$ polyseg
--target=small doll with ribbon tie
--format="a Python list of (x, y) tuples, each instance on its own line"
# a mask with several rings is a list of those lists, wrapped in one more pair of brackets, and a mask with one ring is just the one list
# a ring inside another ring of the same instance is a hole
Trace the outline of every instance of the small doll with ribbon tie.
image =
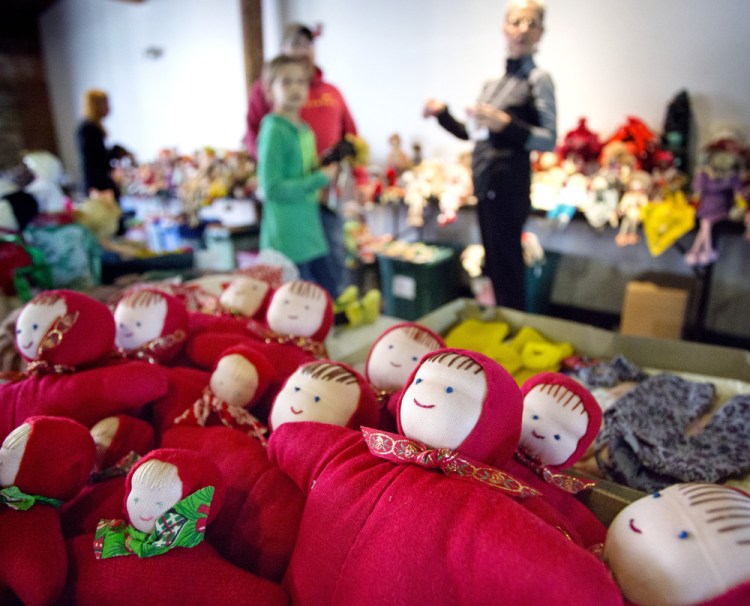
[(432, 351), (445, 347), (442, 337), (425, 327), (415, 322), (403, 322), (387, 328), (374, 342), (369, 350), (365, 364), (365, 376), (377, 393), (382, 411), (382, 418), (379, 426), (385, 429), (395, 429), (395, 410), (399, 392), (405, 385), (411, 373), (424, 355)]
[(750, 495), (728, 486), (698, 482), (675, 484), (634, 501), (621, 510), (609, 526), (604, 549), (604, 558), (629, 604), (645, 606), (745, 606), (750, 603), (750, 524)]
[(521, 388), (523, 396), (523, 418), (521, 436), (513, 461), (508, 462), (507, 469), (517, 477), (541, 492), (549, 502), (575, 526), (587, 548), (598, 549), (603, 545), (606, 528), (586, 506), (573, 496), (593, 487), (594, 483), (563, 473), (582, 457), (593, 443), (601, 427), (602, 421), (602, 410), (593, 395), (580, 383), (562, 373), (542, 372), (525, 381)]
[(113, 359), (115, 331), (113, 315), (106, 305), (85, 294), (68, 290), (54, 290), (40, 293), (22, 308), (16, 322), (16, 348), (27, 363), (26, 373), (13, 377), (11, 382), (0, 385), (0, 400), (3, 404), (0, 413), (0, 439), (29, 416), (43, 414), (70, 417), (88, 427), (108, 416), (124, 413), (137, 414), (148, 403), (164, 395), (168, 387), (166, 375), (157, 367), (142, 361)]
[(188, 313), (183, 301), (158, 289), (139, 286), (128, 291), (117, 304), (114, 311), (114, 316), (116, 327), (115, 344), (119, 353), (125, 358), (142, 360), (155, 364), (173, 364), (182, 351), (188, 336)]
[(335, 425), (316, 423), (286, 423), (274, 429), (269, 439), (269, 456), (305, 493), (306, 499), (297, 540), (283, 583), (294, 603), (366, 603), (493, 604), (499, 599), (515, 604), (541, 604), (553, 591), (559, 604), (622, 605), (621, 595), (602, 562), (568, 536), (566, 523), (549, 505), (532, 508), (524, 503), (542, 497), (501, 468), (516, 449), (521, 430), (522, 398), (515, 380), (498, 364), (484, 355), (464, 350), (441, 349), (423, 356), (402, 393), (398, 409), (398, 434), (364, 428), (359, 432)]
[(14, 594), (24, 605), (39, 606), (56, 603), (63, 591), (68, 570), (68, 559), (61, 526), (59, 510), (62, 503), (74, 497), (85, 484), (95, 459), (95, 447), (91, 436), (86, 428), (73, 420), (51, 416), (35, 416), (27, 419), (7, 436), (0, 447), (0, 602), (7, 603), (8, 593)]
[(94, 532), (100, 519), (118, 517), (121, 513), (125, 490), (125, 478), (134, 464), (144, 455), (155, 447), (155, 435), (152, 426), (146, 421), (127, 415), (116, 415), (101, 420), (92, 427), (90, 432), (96, 446), (96, 461), (87, 484), (76, 497), (63, 505), (61, 510), (64, 536), (70, 537), (85, 533)]
[(325, 289), (315, 283), (303, 280), (294, 280), (281, 285), (272, 295), (266, 315), (267, 328), (257, 324), (253, 324), (250, 337), (231, 333), (217, 333), (209, 330), (198, 334), (190, 341), (187, 353), (192, 362), (200, 368), (212, 368), (221, 353), (229, 347), (249, 341), (260, 346), (260, 350), (270, 361), (282, 379), (287, 377), (302, 364), (313, 360), (327, 357), (325, 341), (333, 323), (333, 302)]
[(125, 519), (101, 520), (95, 534), (80, 535), (69, 541), (69, 550), (75, 567), (69, 578), (66, 597), (76, 604), (112, 604), (157, 603), (170, 605), (203, 604), (238, 604), (250, 599), (260, 604), (288, 604), (287, 596), (278, 585), (240, 569), (225, 560), (204, 540), (207, 529), (221, 508), (224, 496), (224, 489), (220, 472), (206, 457), (189, 450), (161, 448), (150, 452), (134, 465), (126, 478)]

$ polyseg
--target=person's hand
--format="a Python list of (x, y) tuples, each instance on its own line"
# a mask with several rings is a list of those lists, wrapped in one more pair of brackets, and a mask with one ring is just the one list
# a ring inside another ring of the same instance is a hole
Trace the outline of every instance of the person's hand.
[(322, 167), (321, 166), (321, 170), (332, 184), (338, 177), (339, 169), (339, 162), (333, 162)]
[(480, 128), (485, 127), (494, 132), (500, 132), (510, 123), (511, 119), (508, 113), (493, 106), (487, 103), (484, 103), (468, 108), (468, 114), (474, 118), (476, 128)]
[(431, 98), (426, 101), (423, 110), (423, 117), (427, 118), (430, 117), (434, 117), (446, 110), (446, 105), (444, 102)]

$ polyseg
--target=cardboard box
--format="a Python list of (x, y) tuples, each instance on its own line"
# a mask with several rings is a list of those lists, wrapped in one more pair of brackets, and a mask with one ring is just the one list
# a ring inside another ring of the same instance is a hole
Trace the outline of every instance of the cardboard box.
[(662, 286), (651, 282), (631, 281), (627, 283), (621, 317), (620, 333), (626, 335), (642, 336), (672, 339), (678, 339), (682, 337), (688, 305), (689, 294), (687, 290)]

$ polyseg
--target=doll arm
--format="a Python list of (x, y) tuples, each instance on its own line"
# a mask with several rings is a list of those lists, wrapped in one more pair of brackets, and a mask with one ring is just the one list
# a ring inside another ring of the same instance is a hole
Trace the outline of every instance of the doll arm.
[(361, 432), (335, 425), (313, 422), (287, 422), (273, 431), (268, 443), (268, 454), (270, 462), (279, 466), (306, 495), (313, 486), (315, 481), (324, 469), (333, 459), (343, 455), (343, 451), (358, 447), (367, 451)]

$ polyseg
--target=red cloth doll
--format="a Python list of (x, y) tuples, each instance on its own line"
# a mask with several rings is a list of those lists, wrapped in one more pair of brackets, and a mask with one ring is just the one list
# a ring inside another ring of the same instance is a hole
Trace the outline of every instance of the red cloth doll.
[(189, 450), (163, 448), (152, 451), (136, 464), (126, 478), (126, 499), (124, 504), (127, 520), (102, 520), (95, 534), (80, 535), (68, 542), (72, 568), (66, 593), (69, 599), (81, 604), (116, 604), (154, 603), (185, 606), (189, 604), (236, 604), (251, 600), (260, 604), (288, 604), (288, 598), (278, 585), (249, 573), (227, 562), (204, 539), (206, 530), (221, 509), (224, 496), (224, 488), (219, 470), (204, 456)]
[(601, 561), (566, 537), (564, 520), (557, 519), (553, 510), (530, 512), (523, 502), (536, 499), (522, 484), (500, 469), (489, 469), (510, 459), (520, 435), (522, 407), (520, 391), (511, 376), (492, 360), (474, 352), (444, 349), (426, 355), (411, 377), (399, 403), (399, 435), (364, 429), (365, 441), (357, 432), (336, 426), (311, 423), (288, 423), (274, 430), (269, 440), (269, 457), (298, 484), (307, 496), (297, 542), (283, 583), (295, 604), (382, 604), (386, 603), (443, 604), (544, 604), (553, 592), (556, 604), (592, 605), (622, 604), (621, 594)]
[(705, 483), (678, 483), (630, 503), (614, 519), (607, 532), (604, 556), (629, 604), (644, 606), (746, 606), (750, 601), (750, 530), (747, 521), (750, 511), (750, 496), (731, 487)]
[(270, 361), (282, 379), (286, 378), (302, 364), (315, 359), (328, 357), (324, 343), (333, 323), (333, 303), (326, 290), (311, 281), (295, 280), (281, 286), (273, 293), (266, 316), (267, 329), (255, 324), (252, 334), (247, 336), (228, 333), (217, 333), (205, 331), (195, 336), (188, 346), (188, 356), (194, 364), (203, 369), (212, 368), (221, 353), (229, 347), (245, 342), (249, 339), (259, 345), (262, 352)]
[(586, 547), (598, 549), (603, 544), (607, 529), (586, 506), (573, 496), (594, 486), (594, 484), (560, 472), (569, 468), (584, 455), (595, 439), (602, 424), (602, 412), (596, 400), (586, 388), (576, 381), (560, 373), (542, 372), (525, 381), (521, 388), (524, 405), (521, 438), (513, 460), (507, 463), (506, 469), (515, 476), (540, 491), (549, 502), (574, 525)]
[(184, 348), (188, 334), (188, 313), (183, 301), (158, 289), (139, 286), (132, 289), (121, 298), (114, 311), (114, 318), (116, 325), (115, 344), (119, 353), (125, 357), (132, 359), (141, 359), (152, 363), (167, 364), (175, 361)]
[(125, 477), (137, 460), (155, 447), (154, 430), (150, 424), (143, 420), (126, 415), (119, 415), (103, 419), (91, 428), (90, 432), (97, 449), (97, 459), (87, 485), (78, 494), (75, 498), (64, 504), (61, 509), (64, 536), (67, 538), (81, 534), (94, 532), (100, 519), (121, 516), (123, 499), (125, 495)]
[(445, 347), (445, 342), (440, 336), (429, 329), (415, 322), (403, 322), (388, 328), (374, 341), (368, 353), (365, 364), (365, 376), (378, 394), (382, 409), (382, 418), (379, 426), (385, 429), (395, 429), (395, 415), (399, 392), (405, 385), (410, 375), (422, 357), (429, 352)]
[(73, 498), (85, 484), (95, 459), (95, 446), (87, 429), (73, 420), (50, 416), (35, 416), (29, 418), (7, 436), (0, 448), (0, 603), (7, 603), (8, 593), (14, 594), (23, 604), (31, 606), (55, 603), (63, 591), (68, 567), (68, 561), (61, 526), (59, 509), (61, 502)]
[(114, 351), (115, 321), (107, 306), (84, 294), (67, 290), (53, 290), (38, 294), (23, 308), (16, 321), (16, 348), (29, 365), (26, 374), (12, 382), (0, 385), (0, 400), (3, 404), (0, 420), (0, 438), (30, 416), (42, 414), (70, 417), (88, 427), (108, 416), (121, 413), (138, 413), (145, 404), (163, 395), (167, 389), (167, 380), (162, 371), (149, 363), (138, 361), (111, 361), (106, 357)]

